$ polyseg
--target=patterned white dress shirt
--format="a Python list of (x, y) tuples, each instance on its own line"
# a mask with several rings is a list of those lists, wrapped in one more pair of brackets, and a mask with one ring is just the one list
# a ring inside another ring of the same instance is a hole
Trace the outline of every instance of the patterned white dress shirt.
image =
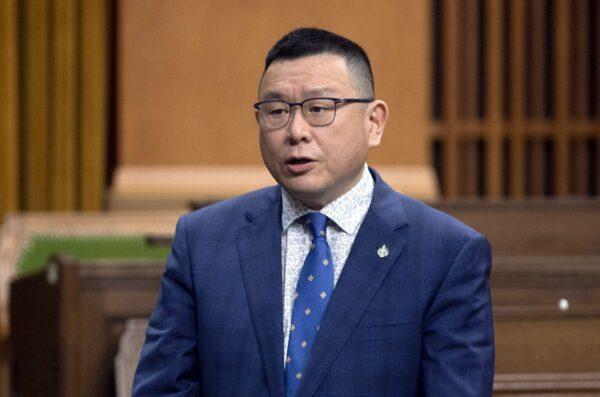
[[(362, 178), (350, 191), (323, 207), (320, 212), (326, 215), (329, 219), (326, 232), (326, 238), (332, 254), (334, 275), (334, 289), (342, 271), (356, 236), (371, 203), (374, 186), (374, 182), (366, 164), (365, 164)], [(305, 225), (295, 221), (312, 210), (290, 196), (286, 191), (282, 189), (282, 268), (283, 312), (284, 364), (287, 351), (293, 304), (293, 297), (299, 276), (311, 244), (311, 232)]]

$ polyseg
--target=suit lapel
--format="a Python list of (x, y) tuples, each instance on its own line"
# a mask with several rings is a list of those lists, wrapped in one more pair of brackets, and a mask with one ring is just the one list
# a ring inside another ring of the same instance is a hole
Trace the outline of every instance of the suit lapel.
[[(281, 243), (281, 205), (276, 205), (276, 201), (269, 203), (270, 208), (255, 217), (259, 211), (251, 211), (246, 215), (252, 222), (237, 232), (236, 237), (244, 283), (252, 321), (256, 336), (268, 389), (271, 396), (283, 396), (284, 392), (282, 314)], [(280, 189), (277, 190), (280, 198)]]
[[(404, 247), (406, 240), (407, 228), (400, 228), (407, 223), (398, 195), (382, 181), (373, 170), (376, 183), (372, 205), (363, 221), (341, 275), (335, 288), (320, 327), (319, 332), (304, 372), (305, 376), (296, 396), (311, 396), (316, 390), (354, 329)], [(385, 244), (387, 248), (387, 256), (381, 251), (377, 250)]]

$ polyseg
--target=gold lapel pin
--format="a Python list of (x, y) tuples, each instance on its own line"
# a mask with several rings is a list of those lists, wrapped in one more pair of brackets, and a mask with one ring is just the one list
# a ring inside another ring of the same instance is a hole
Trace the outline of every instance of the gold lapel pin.
[(377, 253), (380, 258), (383, 258), (388, 256), (389, 255), (389, 251), (386, 245), (384, 243), (382, 246), (378, 248)]

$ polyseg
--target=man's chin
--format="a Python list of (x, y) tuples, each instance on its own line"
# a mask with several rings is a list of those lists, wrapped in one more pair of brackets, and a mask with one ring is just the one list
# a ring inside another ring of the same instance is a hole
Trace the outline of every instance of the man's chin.
[(313, 183), (304, 183), (307, 181), (301, 181), (295, 180), (293, 181), (287, 181), (282, 186), (290, 196), (304, 204), (314, 209), (313, 207), (321, 205), (324, 195), (324, 188)]

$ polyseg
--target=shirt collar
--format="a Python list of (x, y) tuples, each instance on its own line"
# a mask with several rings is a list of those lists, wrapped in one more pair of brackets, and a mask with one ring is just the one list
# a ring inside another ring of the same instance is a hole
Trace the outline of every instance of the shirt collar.
[[(324, 207), (320, 211), (339, 226), (343, 231), (349, 234), (354, 234), (360, 225), (370, 205), (374, 187), (374, 181), (365, 163), (362, 176), (358, 183), (349, 191)], [(308, 213), (313, 211), (292, 197), (282, 188), (282, 226), (284, 233), (294, 221)]]

